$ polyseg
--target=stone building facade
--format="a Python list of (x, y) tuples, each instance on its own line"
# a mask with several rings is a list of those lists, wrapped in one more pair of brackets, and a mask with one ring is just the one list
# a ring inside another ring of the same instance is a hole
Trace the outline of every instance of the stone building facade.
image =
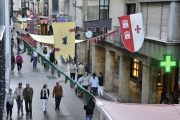
[[(143, 15), (144, 32), (145, 38), (142, 48), (138, 52), (134, 53), (128, 51), (123, 45), (121, 37), (120, 32), (117, 38), (111, 39), (106, 39), (105, 42), (101, 42), (95, 43), (91, 45), (91, 59), (92, 71), (96, 73), (101, 72), (103, 73), (105, 80), (104, 79), (105, 84), (104, 89), (105, 93), (110, 93), (116, 91), (117, 95), (117, 102), (132, 102), (130, 94), (130, 90), (131, 86), (130, 82), (133, 82), (140, 93), (141, 99), (140, 102), (143, 103), (149, 103), (154, 104), (159, 103), (160, 99), (160, 93), (163, 87), (167, 88), (168, 92), (172, 92), (174, 87), (174, 86), (178, 85), (179, 75), (179, 68), (177, 67), (172, 69), (172, 73), (163, 73), (163, 69), (158, 67), (158, 60), (163, 58), (163, 54), (172, 54), (173, 59), (179, 60), (180, 56), (178, 52), (180, 49), (180, 37), (177, 31), (180, 31), (180, 21), (178, 11), (180, 10), (180, 6), (178, 2), (174, 1), (163, 1), (137, 0), (127, 0), (123, 1), (119, 0), (110, 0), (109, 13), (109, 18), (113, 18), (112, 24), (114, 28), (119, 26), (119, 22), (117, 18), (121, 16), (141, 12)], [(115, 75), (117, 71), (118, 77), (116, 80)], [(140, 88), (142, 85), (142, 91), (140, 92)], [(140, 82), (142, 79), (142, 84)]]

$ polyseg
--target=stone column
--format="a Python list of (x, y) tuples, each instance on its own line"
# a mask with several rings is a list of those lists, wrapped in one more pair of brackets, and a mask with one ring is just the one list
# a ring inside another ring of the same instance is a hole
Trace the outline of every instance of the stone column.
[(157, 76), (158, 78), (158, 66), (153, 64), (147, 64), (143, 63), (143, 67), (142, 82), (142, 88), (141, 99), (141, 103), (146, 104), (155, 104), (157, 103), (158, 87)]
[(104, 91), (107, 92), (112, 92), (113, 88), (114, 80), (115, 66), (115, 52), (111, 51), (107, 49), (106, 50), (105, 65), (105, 76), (104, 74), (105, 78), (104, 76), (105, 80), (105, 86)]
[(100, 72), (102, 72), (103, 76), (105, 73), (105, 49), (101, 47), (99, 47), (94, 44), (92, 46), (92, 73), (94, 73), (95, 71), (96, 75)]
[(130, 77), (130, 68), (131, 58), (124, 56), (120, 56), (119, 72), (119, 84), (118, 97), (117, 101), (120, 102), (124, 103), (128, 103), (129, 101), (129, 93)]

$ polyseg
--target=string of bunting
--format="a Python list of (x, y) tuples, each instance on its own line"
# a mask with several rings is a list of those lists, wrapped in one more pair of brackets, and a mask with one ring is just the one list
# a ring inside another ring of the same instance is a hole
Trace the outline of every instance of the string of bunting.
[(47, 59), (41, 54), (37, 51), (34, 49), (36, 48), (32, 47), (23, 37), (24, 43), (24, 52), (26, 52), (26, 48), (27, 49), (29, 53), (30, 48), (32, 51), (36, 51), (38, 53), (38, 58), (41, 57), (41, 65), (43, 66), (44, 61), (46, 64), (46, 70), (49, 70), (49, 66), (51, 68), (51, 72), (54, 76), (55, 71), (57, 71), (58, 75), (59, 78), (62, 73), (65, 77), (65, 82), (66, 84), (69, 80), (70, 82), (70, 87), (73, 88), (76, 84), (78, 88), (78, 94), (84, 93), (83, 102), (86, 106), (91, 98), (92, 97), (94, 97), (90, 92), (84, 89), (81, 85), (76, 82), (71, 78), (60, 70), (60, 69)]
[(89, 39), (90, 43), (94, 42), (93, 43), (95, 42), (93, 41), (99, 42), (97, 41), (102, 39), (100, 38), (104, 38), (105, 39), (106, 37), (106, 40), (109, 36), (109, 40), (112, 36), (114, 38), (115, 35), (117, 38), (118, 34), (118, 30), (115, 30), (115, 31), (105, 34), (92, 38)]

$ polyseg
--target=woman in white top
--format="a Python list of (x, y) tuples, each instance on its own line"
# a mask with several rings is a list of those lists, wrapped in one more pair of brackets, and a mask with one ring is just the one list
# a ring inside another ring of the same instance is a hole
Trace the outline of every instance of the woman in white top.
[(41, 89), (40, 98), (42, 99), (43, 103), (43, 109), (45, 115), (45, 113), (47, 104), (50, 93), (48, 87), (47, 89), (47, 85), (46, 83), (43, 87), (42, 91)]
[(91, 77), (91, 87), (93, 91), (93, 94), (96, 98), (96, 92), (98, 85), (99, 81), (97, 77), (96, 78), (96, 73), (93, 73), (93, 77)]
[(87, 91), (88, 89), (89, 81), (89, 77), (87, 76), (87, 72), (84, 72), (82, 78), (82, 83), (83, 89), (84, 87)]
[(9, 114), (10, 111), (10, 120), (12, 120), (12, 110), (14, 102), (15, 96), (14, 98), (14, 94), (12, 94), (12, 89), (9, 89), (9, 93), (7, 93), (6, 98), (6, 106), (7, 114), (6, 118), (8, 118)]

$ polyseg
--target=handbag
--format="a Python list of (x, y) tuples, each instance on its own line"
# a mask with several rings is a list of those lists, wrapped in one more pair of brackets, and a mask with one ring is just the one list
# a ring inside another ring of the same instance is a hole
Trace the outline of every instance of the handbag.
[(33, 60), (33, 57), (32, 56), (30, 62), (34, 61)]

